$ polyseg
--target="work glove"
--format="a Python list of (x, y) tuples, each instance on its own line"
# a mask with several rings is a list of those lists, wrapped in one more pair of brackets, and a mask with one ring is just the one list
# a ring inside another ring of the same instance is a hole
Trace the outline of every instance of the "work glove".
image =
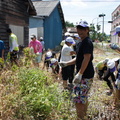
[(67, 63), (68, 62), (59, 62), (59, 64), (61, 67), (65, 67), (68, 66)]
[(73, 81), (74, 84), (79, 84), (80, 83), (82, 78), (82, 74), (78, 73), (77, 73), (74, 78)]

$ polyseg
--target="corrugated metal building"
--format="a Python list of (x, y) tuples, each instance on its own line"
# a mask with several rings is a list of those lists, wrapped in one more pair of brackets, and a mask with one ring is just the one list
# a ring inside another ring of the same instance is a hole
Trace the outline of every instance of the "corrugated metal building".
[[(32, 16), (34, 17), (30, 18), (30, 30), (33, 29), (35, 30), (31, 30), (36, 34), (38, 38), (42, 36), (43, 36), (45, 44), (45, 48), (48, 49), (48, 48), (52, 49), (59, 45), (62, 40), (62, 36), (66, 30), (64, 18), (63, 13), (60, 2), (58, 1), (37, 1), (33, 2), (33, 3), (37, 13), (37, 16)], [(31, 34), (33, 33), (31, 32), (30, 32)]]

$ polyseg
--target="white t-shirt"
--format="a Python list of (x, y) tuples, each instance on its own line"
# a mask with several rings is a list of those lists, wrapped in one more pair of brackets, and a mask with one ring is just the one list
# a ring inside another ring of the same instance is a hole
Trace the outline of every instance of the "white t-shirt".
[(60, 62), (72, 60), (72, 56), (70, 54), (71, 50), (72, 51), (74, 50), (69, 46), (65, 44), (64, 45), (61, 51), (61, 55)]

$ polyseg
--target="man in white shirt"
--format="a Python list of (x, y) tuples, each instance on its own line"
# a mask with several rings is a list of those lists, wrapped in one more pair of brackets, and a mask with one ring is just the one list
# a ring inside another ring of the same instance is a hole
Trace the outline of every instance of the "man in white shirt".
[[(61, 51), (61, 55), (60, 62), (66, 62), (72, 60), (72, 55), (76, 54), (75, 53), (71, 47), (72, 44), (74, 44), (74, 41), (72, 37), (68, 37), (65, 39), (65, 43)], [(67, 82), (68, 79), (69, 81), (69, 83), (72, 84), (73, 78), (73, 73), (71, 73), (71, 66), (67, 66), (62, 68), (62, 73), (63, 85), (64, 89), (69, 89)]]

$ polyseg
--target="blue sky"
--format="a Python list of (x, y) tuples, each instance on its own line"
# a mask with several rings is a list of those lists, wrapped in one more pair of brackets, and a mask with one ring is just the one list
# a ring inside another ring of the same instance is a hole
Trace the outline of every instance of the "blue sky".
[[(89, 24), (93, 22), (96, 26), (97, 22), (102, 28), (102, 24), (103, 18), (101, 17), (98, 18), (99, 14), (105, 13), (103, 14), (107, 15), (104, 17), (104, 31), (106, 34), (110, 34), (111, 27), (111, 23), (106, 22), (112, 20), (111, 18), (111, 14), (120, 4), (120, 0), (60, 0), (64, 16), (65, 20), (66, 21), (67, 21), (71, 22), (75, 24), (81, 20), (86, 20)], [(102, 30), (101, 31), (102, 33)]]

